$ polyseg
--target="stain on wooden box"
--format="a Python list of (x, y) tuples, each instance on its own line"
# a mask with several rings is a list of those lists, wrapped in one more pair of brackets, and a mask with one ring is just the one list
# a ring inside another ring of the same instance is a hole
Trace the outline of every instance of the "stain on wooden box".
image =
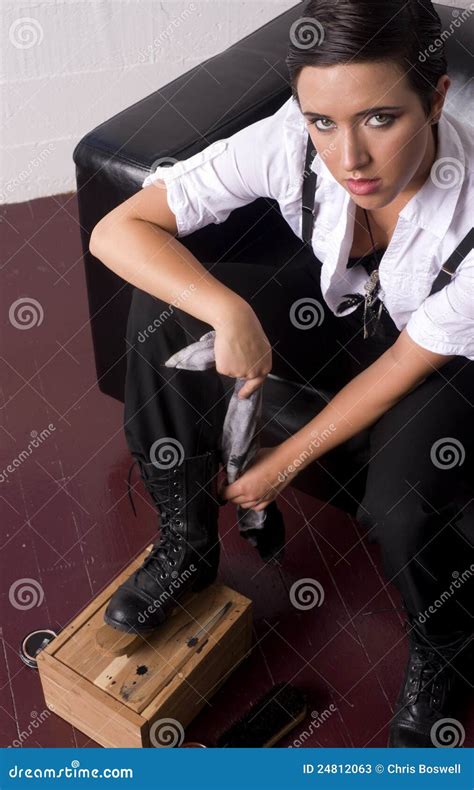
[[(69, 722), (104, 747), (152, 747), (161, 745), (156, 736), (161, 718), (173, 718), (184, 729), (197, 715), (211, 697), (250, 652), (252, 640), (252, 600), (223, 584), (214, 584), (201, 591), (183, 596), (166, 622), (149, 634), (132, 640), (122, 632), (106, 627), (122, 647), (116, 650), (101, 647), (97, 637), (104, 628), (103, 613), (114, 591), (141, 563), (150, 549), (150, 545), (60, 633), (37, 657), (38, 670), (46, 703), (52, 711)], [(199, 639), (189, 642), (204, 627)], [(132, 644), (123, 647), (127, 639)]]

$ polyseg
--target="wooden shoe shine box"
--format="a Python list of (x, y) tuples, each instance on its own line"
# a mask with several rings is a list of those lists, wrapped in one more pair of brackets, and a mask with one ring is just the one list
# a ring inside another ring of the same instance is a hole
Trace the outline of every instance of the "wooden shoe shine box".
[(191, 592), (183, 597), (165, 622), (151, 634), (134, 638), (104, 624), (103, 613), (114, 591), (142, 562), (151, 547), (150, 545), (54, 639), (37, 656), (38, 669), (46, 704), (54, 712), (104, 747), (151, 747), (170, 745), (157, 739), (161, 719), (174, 719), (180, 732), (193, 720), (211, 697), (250, 652), (252, 639), (252, 601), (229, 587), (216, 583), (199, 592)]

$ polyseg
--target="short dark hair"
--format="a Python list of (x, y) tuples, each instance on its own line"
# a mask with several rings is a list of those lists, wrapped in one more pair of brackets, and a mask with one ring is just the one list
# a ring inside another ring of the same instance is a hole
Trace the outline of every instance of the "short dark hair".
[(328, 66), (350, 62), (392, 61), (398, 65), (406, 75), (412, 89), (418, 94), (426, 116), (430, 113), (439, 77), (447, 72), (447, 63), (443, 41), (440, 37), (441, 31), (441, 20), (431, 0), (308, 0), (300, 17), (290, 28), (290, 42), (286, 62), (289, 72), (292, 92), (299, 105), (296, 83), (302, 68), (306, 66)]

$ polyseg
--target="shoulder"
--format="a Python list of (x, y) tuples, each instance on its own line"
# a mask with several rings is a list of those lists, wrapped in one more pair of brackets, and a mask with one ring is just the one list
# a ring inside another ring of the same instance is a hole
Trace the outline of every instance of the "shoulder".
[(437, 186), (441, 189), (449, 187), (450, 183), (460, 183), (460, 200), (456, 210), (469, 212), (472, 226), (473, 213), (472, 209), (474, 194), (474, 126), (462, 119), (457, 118), (449, 113), (445, 113), (446, 126), (450, 139), (439, 160), (435, 163), (433, 177)]
[(302, 186), (307, 135), (304, 118), (294, 97), (290, 96), (274, 113), (242, 129), (228, 140), (238, 155), (244, 148), (253, 164), (253, 170), (262, 174), (264, 181), (262, 195), (271, 196), (280, 202), (285, 201), (289, 194), (297, 192)]

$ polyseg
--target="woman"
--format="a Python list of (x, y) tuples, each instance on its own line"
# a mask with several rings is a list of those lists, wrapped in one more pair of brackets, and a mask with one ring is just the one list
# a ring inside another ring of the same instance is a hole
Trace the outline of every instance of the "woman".
[[(442, 109), (450, 83), (440, 38), (440, 21), (431, 3), (417, 0), (341, 0), (336, 4), (310, 0), (299, 23), (291, 27), (288, 58), (292, 95), (275, 113), (170, 168), (158, 167), (145, 179), (142, 190), (106, 216), (94, 230), (90, 250), (110, 268), (135, 286), (127, 330), (128, 356), (124, 422), (127, 443), (161, 515), (160, 534), (149, 557), (112, 597), (104, 619), (116, 628), (146, 631), (159, 625), (189, 588), (199, 589), (215, 579), (219, 558), (217, 489), (218, 444), (228, 396), (236, 376), (248, 379), (239, 396), (248, 397), (270, 373), (301, 383), (334, 385), (336, 396), (316, 417), (278, 446), (261, 450), (255, 461), (236, 482), (219, 490), (221, 498), (257, 511), (269, 506), (303, 468), (365, 428), (370, 428), (370, 456), (365, 493), (356, 516), (380, 545), (386, 580), (395, 584), (401, 593), (410, 634), (410, 655), (390, 733), (391, 746), (433, 746), (439, 724), (454, 717), (471, 650), (474, 524), (471, 510), (459, 507), (465, 459), (473, 456), (471, 423), (474, 398), (474, 256), (469, 246), (472, 204), (472, 133)], [(203, 266), (176, 238), (228, 217), (232, 210), (262, 196), (277, 199), (281, 212), (299, 238), (309, 240), (308, 255), (279, 268), (226, 262)], [(177, 371), (163, 366), (171, 355), (214, 328), (216, 371)], [(310, 166), (318, 185), (304, 216), (301, 210), (308, 134), (317, 155)], [(435, 293), (429, 293), (444, 264), (454, 258), (457, 269), (450, 282)], [(309, 329), (300, 318), (297, 307), (308, 298), (320, 316)], [(308, 208), (316, 220), (307, 237)], [(446, 446), (458, 460), (446, 462)], [(458, 574), (463, 582), (451, 589)]]

